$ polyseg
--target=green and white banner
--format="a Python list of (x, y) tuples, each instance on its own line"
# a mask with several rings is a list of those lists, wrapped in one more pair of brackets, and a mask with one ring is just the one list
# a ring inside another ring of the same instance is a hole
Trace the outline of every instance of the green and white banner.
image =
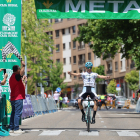
[[(7, 111), (7, 116), (10, 116), (11, 110), (12, 110), (11, 107), (9, 100), (9, 79), (12, 73), (13, 73), (12, 69), (13, 65), (20, 65), (20, 61), (13, 53), (9, 53), (6, 57), (5, 63), (4, 61), (3, 63), (2, 54), (2, 50), (8, 43), (14, 45), (17, 50), (20, 54), (21, 52), (21, 11), (22, 5), (21, 7), (22, 1), (20, 0), (0, 0), (0, 68), (4, 68), (6, 69), (6, 73), (8, 73), (8, 77), (6, 83), (2, 88), (3, 89), (2, 94), (4, 94), (6, 95), (7, 103), (7, 108), (6, 113)], [(0, 72), (0, 79), (1, 81), (4, 77), (4, 76), (3, 72)], [(6, 122), (4, 123), (9, 123), (9, 119), (4, 121)], [(12, 47), (11, 49), (13, 49)]]
[(140, 0), (35, 0), (37, 15), (38, 19), (60, 18), (73, 18), (92, 19), (140, 19)]

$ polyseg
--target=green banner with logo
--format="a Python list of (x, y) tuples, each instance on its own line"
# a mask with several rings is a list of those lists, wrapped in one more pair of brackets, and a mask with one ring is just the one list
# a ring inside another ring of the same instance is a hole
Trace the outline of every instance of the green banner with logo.
[[(16, 50), (20, 53), (21, 53), (21, 11), (22, 5), (21, 7), (22, 1), (20, 0), (0, 0), (0, 68), (4, 68), (6, 69), (6, 73), (8, 73), (8, 77), (5, 85), (3, 86), (2, 87), (2, 94), (5, 94), (6, 96), (6, 104), (7, 102), (6, 113), (7, 116), (4, 121), (6, 123), (4, 124), (9, 124), (9, 118), (12, 110), (11, 105), (9, 99), (9, 79), (12, 73), (13, 73), (12, 69), (13, 65), (20, 65), (20, 60), (12, 53), (7, 53), (6, 57), (5, 62), (3, 61), (2, 52), (3, 48), (8, 46), (9, 45), (13, 47), (14, 46)], [(2, 72), (4, 71), (0, 72), (0, 79), (1, 81), (4, 77), (4, 73)]]
[(39, 20), (40, 19), (59, 18), (73, 18), (92, 19), (140, 19), (140, 0), (35, 0), (37, 16)]

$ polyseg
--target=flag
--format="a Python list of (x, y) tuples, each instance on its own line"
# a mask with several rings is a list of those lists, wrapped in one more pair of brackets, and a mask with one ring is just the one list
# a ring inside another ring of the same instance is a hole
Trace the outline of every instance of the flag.
[(16, 57), (22, 61), (22, 58), (15, 46), (10, 42), (8, 40), (8, 42), (2, 50), (2, 54), (3, 62), (5, 62), (6, 58), (7, 55), (11, 53), (13, 53)]

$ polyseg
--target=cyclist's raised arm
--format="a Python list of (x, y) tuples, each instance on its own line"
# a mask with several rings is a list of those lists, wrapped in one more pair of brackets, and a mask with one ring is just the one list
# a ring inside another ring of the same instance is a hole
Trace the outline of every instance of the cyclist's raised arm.
[(81, 76), (81, 74), (79, 73), (73, 73), (69, 71), (68, 74), (75, 76)]
[(97, 78), (104, 79), (109, 79), (111, 77), (109, 76), (98, 75)]

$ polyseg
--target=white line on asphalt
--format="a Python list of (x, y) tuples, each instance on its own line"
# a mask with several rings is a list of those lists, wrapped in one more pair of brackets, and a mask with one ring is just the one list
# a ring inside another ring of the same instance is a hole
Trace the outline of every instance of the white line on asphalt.
[(103, 119), (101, 118), (100, 118), (98, 119)]
[(81, 131), (79, 134), (79, 136), (99, 136), (99, 132), (97, 131), (93, 131), (89, 132), (85, 131)]
[(107, 128), (105, 125), (104, 128)]
[(56, 130), (52, 131), (48, 130), (49, 131), (44, 131), (38, 136), (57, 136), (61, 134), (61, 132), (66, 131), (64, 130)]
[(39, 131), (41, 130), (37, 130), (33, 129), (33, 130), (30, 131)]
[(117, 132), (119, 136), (140, 136), (138, 134), (134, 132), (123, 131), (121, 132)]
[(104, 121), (101, 121), (101, 123), (104, 123)]
[(10, 136), (18, 136), (22, 134), (18, 134), (10, 133)]

